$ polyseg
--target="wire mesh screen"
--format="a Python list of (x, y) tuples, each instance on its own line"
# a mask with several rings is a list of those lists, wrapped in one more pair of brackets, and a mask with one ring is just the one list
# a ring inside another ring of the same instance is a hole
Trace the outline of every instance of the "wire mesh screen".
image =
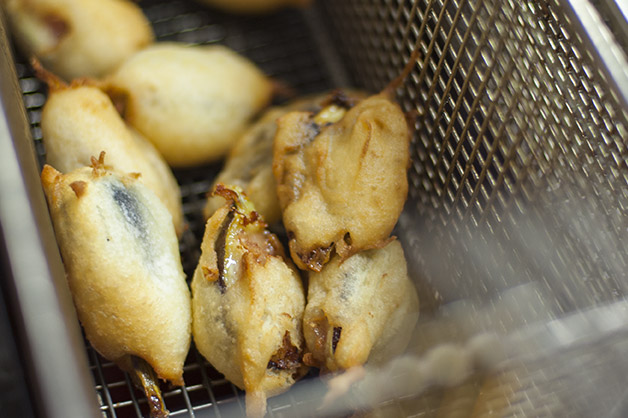
[[(544, 323), (569, 314), (585, 316), (588, 308), (622, 301), (628, 292), (628, 177), (626, 131), (628, 114), (585, 41), (577, 23), (569, 20), (566, 1), (434, 0), (322, 1), (309, 11), (288, 10), (260, 17), (237, 17), (210, 10), (191, 1), (144, 0), (139, 3), (153, 24), (158, 39), (200, 43), (222, 43), (251, 58), (264, 72), (305, 94), (325, 90), (345, 81), (372, 91), (379, 90), (399, 74), (415, 46), (420, 49), (419, 63), (399, 91), (399, 102), (415, 116), (409, 199), (397, 230), (419, 289), (423, 312), (409, 351), (420, 356), (441, 342), (461, 342), (486, 329), (510, 335), (530, 323)], [(625, 339), (605, 334), (576, 347), (562, 340), (553, 345), (572, 355), (559, 362), (542, 357), (512, 365), (508, 371), (487, 376), (478, 374), (447, 390), (435, 388), (377, 405), (373, 416), (444, 416), (473, 410), (477, 417), (494, 413), (506, 416), (584, 416), (602, 401), (615, 401), (623, 396), (619, 389), (593, 399), (584, 395), (598, 380), (592, 378), (579, 386), (564, 383), (573, 369), (598, 371), (589, 375), (618, 383), (617, 374), (627, 372), (623, 366), (609, 367), (628, 351)], [(226, 416), (244, 414), (243, 393), (224, 379), (193, 348), (185, 365), (184, 388), (163, 387), (165, 402), (173, 416)], [(205, 196), (220, 165), (176, 171), (182, 192), (185, 214), (189, 227), (181, 241), (184, 269), (190, 278), (197, 262), (204, 224), (202, 213)], [(145, 416), (149, 411), (145, 401), (123, 372), (87, 347), (103, 417)], [(284, 395), (269, 400), (270, 416), (315, 416), (325, 386), (316, 379), (309, 378)], [(41, 162), (45, 157), (38, 124), (46, 90), (23, 61), (16, 64)], [(582, 395), (579, 403), (569, 403), (575, 395)], [(332, 61), (339, 53), (341, 66)], [(614, 410), (621, 415), (625, 403)]]
[[(191, 1), (143, 0), (140, 5), (152, 24), (158, 41), (174, 41), (204, 44), (219, 43), (227, 46), (253, 60), (267, 75), (295, 89), (299, 95), (332, 89), (332, 77), (324, 65), (315, 41), (303, 14), (295, 9), (258, 17), (235, 16), (215, 11)], [(212, 368), (192, 346), (184, 370), (185, 387), (177, 388), (162, 384), (164, 400), (172, 416), (241, 416), (245, 414), (243, 393)], [(183, 202), (183, 210), (188, 226), (180, 242), (183, 267), (187, 276), (191, 278), (199, 258), (201, 241), (205, 225), (202, 210), (214, 178), (220, 169), (220, 163), (208, 166), (179, 170), (174, 173), (180, 185)], [(149, 409), (145, 398), (133, 385), (128, 375), (124, 373), (113, 363), (100, 356), (85, 342), (103, 417), (148, 417)], [(41, 111), (46, 99), (46, 87), (34, 74), (26, 59), (18, 55), (16, 67), (39, 159), (41, 166), (46, 161), (40, 126)], [(299, 397), (296, 389), (288, 394), (270, 399), (268, 409), (270, 416), (299, 415), (299, 411), (315, 410), (310, 397)], [(312, 387), (310, 393), (317, 390)]]
[[(359, 83), (378, 91), (395, 75), (416, 44), (422, 53), (419, 65), (399, 95), (403, 105), (418, 112), (413, 163), (409, 176), (412, 184), (407, 220), (414, 226), (403, 231), (423, 231), (407, 238), (418, 245), (415, 255), (420, 266), (443, 290), (446, 301), (507, 288), (519, 281), (542, 280), (560, 298), (563, 311), (624, 296), (623, 269), (626, 264), (626, 206), (628, 202), (626, 159), (626, 110), (613, 91), (599, 65), (582, 43), (581, 35), (567, 17), (565, 1), (438, 1), (406, 2), (330, 2), (327, 7), (341, 51)], [(522, 213), (547, 236), (526, 243), (519, 225)], [(492, 248), (483, 252), (480, 262), (469, 262), (470, 245), (480, 247), (483, 241)], [(535, 251), (550, 265), (532, 266), (528, 256)], [(490, 230), (490, 238), (474, 236), (478, 226)], [(589, 220), (566, 228), (565, 217)], [(595, 245), (580, 242), (604, 235)], [(512, 253), (517, 247), (528, 254)], [(430, 258), (438, 259), (438, 266), (432, 265)], [(548, 248), (537, 248), (543, 241)]]
[[(510, 378), (502, 375), (495, 401), (501, 416), (587, 416), (598, 414), (616, 416), (625, 410), (625, 393), (611, 390), (603, 381), (616, 381), (617, 358), (600, 361), (601, 352), (625, 353), (625, 336), (612, 342), (595, 331), (578, 333), (576, 323), (589, 321), (585, 309), (624, 301), (627, 292), (628, 192), (627, 110), (588, 43), (579, 22), (570, 20), (568, 1), (467, 1), (427, 0), (378, 2), (325, 2), (325, 11), (341, 54), (357, 83), (377, 92), (397, 75), (415, 46), (421, 53), (418, 64), (398, 95), (405, 110), (417, 112), (410, 179), (410, 198), (397, 230), (409, 254), (409, 262), (423, 286), (424, 311), (411, 349), (423, 356), (436, 344), (470, 339), (475, 333), (487, 329), (508, 334), (531, 324), (575, 315), (570, 332), (593, 339), (587, 345), (567, 350), (568, 340), (561, 340), (562, 353), (522, 364)], [(449, 412), (478, 410), (481, 390), (470, 384), (440, 395), (435, 405), (451, 402)], [(404, 402), (408, 416), (427, 410), (416, 398)], [(600, 404), (605, 395), (615, 401)], [(576, 404), (574, 398), (587, 399)], [(615, 26), (615, 35), (623, 33)]]

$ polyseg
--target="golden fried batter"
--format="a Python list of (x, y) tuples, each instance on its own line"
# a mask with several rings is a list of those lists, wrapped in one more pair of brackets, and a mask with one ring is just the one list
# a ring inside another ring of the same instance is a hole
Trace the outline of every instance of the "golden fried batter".
[(285, 256), (277, 237), (266, 230), (262, 220), (239, 188), (218, 184), (215, 191), (227, 200), (227, 204), (221, 208), (208, 220), (201, 248), (202, 254), (194, 274), (192, 285), (193, 331), (196, 346), (201, 354), (232, 383), (246, 391), (247, 415), (262, 416), (266, 408), (266, 398), (288, 389), (306, 370), (301, 361), (303, 347), (302, 320), (305, 298), (300, 278), (295, 268)]
[(46, 162), (61, 172), (68, 172), (90, 164), (90, 158), (104, 150), (107, 154), (107, 163), (120, 173), (136, 172), (141, 174), (140, 181), (150, 188), (164, 203), (172, 216), (172, 221), (179, 236), (183, 232), (184, 223), (179, 186), (170, 168), (154, 146), (137, 132), (124, 123), (108, 96), (95, 86), (85, 82), (66, 85), (42, 68), (38, 68), (38, 76), (49, 84), (49, 94), (42, 111), (41, 122), (42, 134), (46, 152)]
[(384, 363), (405, 350), (418, 317), (418, 297), (415, 289), (407, 274), (405, 257), (400, 243), (395, 240), (384, 247), (355, 254), (343, 261), (337, 254), (320, 272), (309, 272), (309, 283), (306, 308), (304, 315), (304, 331), (308, 352), (304, 358), (307, 364), (329, 371), (345, 370), (368, 363)]
[(133, 176), (123, 176), (110, 171), (103, 163), (103, 153), (100, 160), (93, 160), (93, 167), (84, 167), (67, 174), (61, 174), (49, 165), (45, 165), (41, 176), (70, 288), (80, 321), (92, 346), (105, 357), (130, 373), (136, 368), (133, 359), (138, 357), (146, 361), (161, 379), (168, 380), (177, 385), (183, 385), (183, 365), (189, 349), (191, 330), (191, 310), (190, 295), (180, 261), (178, 243), (169, 213), (156, 195)]
[(139, 52), (123, 63), (104, 83), (107, 92), (123, 110), (124, 119), (153, 143), (172, 167), (193, 166), (217, 160), (225, 156), (256, 114), (268, 104), (272, 95), (271, 81), (249, 60), (229, 49), (220, 45), (195, 46), (171, 42), (161, 42), (153, 45)]
[(202, 3), (233, 13), (263, 13), (272, 11), (287, 6), (306, 6), (310, 4), (312, 0), (196, 0)]
[[(319, 111), (326, 103), (341, 102), (346, 106), (366, 96), (362, 93), (357, 91), (334, 91), (300, 99), (283, 106), (271, 108), (239, 138), (229, 155), (222, 170), (214, 182), (214, 186), (219, 183), (235, 185), (242, 188), (257, 210), (264, 218), (271, 225), (280, 220), (281, 212), (276, 192), (276, 185), (272, 170), (273, 146), (276, 129), (276, 120), (287, 112), (296, 110)], [(205, 218), (209, 218), (217, 209), (224, 205), (225, 200), (219, 196), (209, 196), (204, 211)]]
[(293, 259), (300, 268), (320, 271), (335, 250), (343, 259), (361, 250), (380, 247), (385, 244), (403, 208), (408, 189), (406, 171), (409, 164), (409, 150), (410, 134), (404, 114), (399, 106), (383, 93), (369, 97), (347, 110), (342, 106), (332, 103), (317, 114), (296, 111), (279, 118), (274, 147), (273, 171), (277, 184), (277, 192), (283, 215), (283, 221), (289, 237), (289, 247)]
[(67, 81), (81, 77), (100, 77), (112, 71), (125, 59), (144, 47), (153, 42), (154, 36), (149, 22), (135, 2), (124, 0), (5, 0), (7, 16), (17, 44), (27, 57), (34, 55), (47, 67)]
[[(272, 150), (274, 135), (276, 131), (275, 120), (286, 112), (279, 108), (274, 108), (269, 110), (237, 140), (225, 163), (223, 169), (217, 176), (213, 187), (219, 183), (234, 185), (242, 188), (257, 210), (270, 225), (276, 222), (282, 217), (276, 195), (276, 187), (272, 171)], [(209, 218), (216, 210), (224, 206), (225, 200), (222, 196), (212, 194), (208, 196), (207, 202), (204, 211), (205, 218)]]

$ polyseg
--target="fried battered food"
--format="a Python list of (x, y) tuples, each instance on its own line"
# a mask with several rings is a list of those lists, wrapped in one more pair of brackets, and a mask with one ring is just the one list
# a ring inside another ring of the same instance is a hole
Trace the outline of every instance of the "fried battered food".
[(87, 82), (74, 82), (70, 85), (65, 84), (39, 67), (38, 76), (49, 83), (49, 94), (42, 111), (41, 122), (42, 135), (46, 150), (46, 162), (61, 172), (69, 172), (81, 167), (89, 165), (91, 157), (99, 154), (102, 150), (106, 151), (108, 164), (121, 173), (137, 172), (141, 174), (139, 180), (152, 190), (161, 200), (169, 211), (178, 235), (182, 234), (184, 222), (179, 186), (170, 168), (154, 146), (134, 130), (125, 124), (107, 95)]
[(317, 114), (300, 111), (291, 112), (279, 118), (274, 147), (273, 171), (277, 184), (277, 193), (283, 214), (283, 222), (288, 234), (290, 251), (293, 259), (299, 268), (320, 271), (334, 251), (343, 259), (360, 251), (385, 245), (405, 203), (408, 187), (406, 173), (409, 162), (410, 134), (404, 113), (384, 92), (367, 98), (349, 109), (332, 103)]
[(149, 22), (135, 3), (125, 0), (6, 0), (4, 3), (11, 29), (17, 44), (27, 57), (34, 55), (50, 70), (67, 80), (83, 77), (100, 77), (112, 71), (123, 61), (137, 51), (153, 42), (154, 36)]
[(202, 253), (192, 281), (193, 332), (196, 346), (201, 354), (232, 383), (246, 391), (247, 415), (262, 416), (266, 408), (266, 398), (285, 391), (307, 371), (301, 360), (303, 347), (302, 323), (305, 296), (298, 272), (286, 257), (276, 236), (265, 229), (265, 224), (239, 188), (218, 184), (215, 191), (229, 201), (208, 220), (201, 247)]
[(269, 12), (287, 6), (306, 6), (310, 4), (312, 0), (198, 0), (199, 2), (233, 13), (260, 13)]
[(346, 370), (366, 363), (377, 364), (390, 360), (405, 350), (418, 317), (418, 297), (415, 288), (407, 274), (406, 263), (402, 247), (396, 239), (381, 249), (368, 250), (354, 255), (343, 261), (337, 254), (320, 272), (309, 272), (309, 286), (303, 324), (308, 353), (303, 357), (306, 363), (326, 371)]
[[(283, 106), (269, 109), (237, 140), (226, 161), (224, 167), (215, 180), (214, 186), (219, 183), (234, 185), (241, 187), (265, 221), (272, 225), (281, 219), (281, 211), (276, 193), (276, 183), (272, 171), (273, 145), (276, 132), (276, 119), (290, 111), (299, 110), (318, 112), (324, 105), (332, 103), (343, 103), (346, 107), (366, 96), (362, 92), (350, 90), (342, 91), (339, 90), (304, 98)], [(205, 218), (209, 218), (217, 209), (224, 205), (225, 200), (219, 196), (209, 196), (204, 211)]]
[[(219, 183), (233, 185), (242, 188), (257, 210), (270, 225), (281, 219), (281, 213), (277, 199), (275, 182), (272, 171), (272, 151), (274, 135), (276, 130), (275, 120), (286, 112), (279, 108), (274, 108), (269, 110), (237, 140), (226, 161), (223, 170), (219, 173), (214, 182), (214, 186)], [(208, 198), (203, 211), (206, 219), (210, 217), (215, 211), (224, 206), (225, 200), (222, 196), (211, 194)]]
[(173, 43), (159, 43), (149, 47), (130, 58), (113, 74), (105, 80), (106, 91), (123, 110), (124, 119), (153, 143), (171, 166), (176, 167), (192, 166), (217, 160), (227, 153), (255, 115), (268, 104), (272, 95), (272, 84), (253, 63), (225, 47), (216, 45), (208, 46), (195, 46)]
[(190, 295), (181, 264), (178, 243), (169, 213), (156, 195), (133, 176), (123, 176), (109, 170), (104, 164), (104, 152), (99, 160), (92, 160), (92, 167), (84, 167), (63, 175), (49, 165), (44, 166), (41, 176), (70, 288), (80, 321), (91, 344), (98, 352), (131, 374), (137, 369), (138, 358), (148, 363), (160, 378), (178, 385), (183, 385), (183, 365), (189, 349), (191, 330), (191, 306)]

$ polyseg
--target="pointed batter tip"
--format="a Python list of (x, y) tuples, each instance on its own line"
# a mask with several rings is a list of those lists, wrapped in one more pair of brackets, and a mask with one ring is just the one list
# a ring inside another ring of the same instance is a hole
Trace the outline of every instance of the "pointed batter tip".
[(46, 83), (50, 91), (57, 91), (69, 88), (69, 85), (60, 78), (53, 73), (44, 68), (40, 61), (36, 57), (32, 56), (30, 60), (31, 65), (35, 72), (36, 77)]
[(44, 187), (48, 187), (56, 182), (58, 177), (61, 173), (53, 167), (47, 164), (45, 164), (42, 170), (41, 175), (42, 182)]
[(401, 74), (394, 79), (382, 90), (381, 94), (385, 96), (392, 97), (394, 94), (396, 89), (401, 86), (404, 81), (414, 68), (417, 63), (420, 54), (418, 44), (413, 51)]
[(59, 194), (58, 187), (60, 178), (62, 174), (53, 167), (47, 164), (43, 168), (41, 174), (41, 179), (42, 185), (45, 191), (47, 199), (51, 205), (55, 205), (59, 198)]
[(247, 391), (245, 396), (246, 412), (247, 417), (256, 418), (261, 418), (265, 415), (267, 407), (267, 402), (266, 395), (261, 391)]
[(107, 170), (107, 168), (104, 163), (105, 153), (106, 155), (105, 151), (101, 151), (99, 156), (97, 160), (93, 155), (90, 159), (93, 172), (93, 176), (95, 177), (99, 177), (105, 174)]

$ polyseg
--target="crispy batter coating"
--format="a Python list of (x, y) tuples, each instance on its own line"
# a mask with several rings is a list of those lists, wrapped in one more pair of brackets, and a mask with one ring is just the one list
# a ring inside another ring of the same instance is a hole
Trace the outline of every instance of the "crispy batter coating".
[(247, 415), (262, 416), (266, 408), (266, 398), (288, 389), (306, 370), (300, 359), (304, 345), (302, 330), (302, 319), (305, 297), (300, 278), (295, 268), (285, 256), (277, 237), (266, 230), (264, 223), (239, 188), (218, 184), (216, 191), (229, 201), (208, 220), (201, 248), (202, 254), (192, 282), (193, 334), (198, 351), (230, 381), (246, 391)]
[(335, 250), (343, 259), (362, 250), (384, 246), (405, 204), (408, 187), (406, 173), (409, 162), (409, 150), (410, 134), (404, 114), (398, 105), (389, 99), (387, 94), (378, 94), (365, 99), (346, 111), (337, 104), (332, 104), (317, 114), (296, 111), (279, 118), (274, 147), (273, 171), (277, 184), (277, 192), (283, 215), (283, 221), (289, 237), (289, 247), (293, 259), (300, 268), (320, 271)]
[(106, 90), (123, 110), (124, 119), (154, 144), (172, 167), (192, 166), (213, 161), (225, 156), (256, 114), (268, 104), (272, 95), (272, 85), (268, 78), (250, 61), (223, 46), (194, 46), (176, 43), (164, 42), (150, 46), (127, 60), (104, 82)]
[(47, 164), (44, 168), (41, 176), (70, 288), (80, 321), (92, 346), (106, 358), (117, 363), (124, 371), (133, 372), (132, 356), (142, 358), (152, 367), (159, 377), (178, 385), (183, 384), (183, 365), (189, 348), (191, 332), (191, 308), (190, 295), (180, 261), (178, 243), (169, 213), (155, 194), (132, 176), (122, 176), (110, 171), (101, 159), (93, 162), (93, 167), (84, 167), (63, 175)]
[(107, 154), (107, 163), (120, 173), (141, 173), (140, 180), (160, 198), (171, 214), (178, 235), (182, 234), (184, 221), (179, 186), (170, 168), (154, 146), (133, 129), (124, 123), (108, 96), (96, 87), (85, 83), (74, 83), (68, 86), (56, 81), (48, 80), (52, 75), (39, 72), (50, 84), (49, 94), (42, 111), (41, 124), (43, 140), (46, 148), (46, 162), (61, 172), (68, 172), (90, 164), (90, 158), (104, 150)]
[[(352, 90), (338, 90), (300, 99), (283, 106), (271, 108), (262, 115), (238, 140), (229, 154), (223, 169), (216, 178), (213, 187), (219, 183), (235, 185), (242, 188), (257, 210), (269, 224), (273, 224), (281, 219), (281, 212), (276, 192), (276, 183), (272, 171), (273, 145), (276, 132), (276, 120), (281, 116), (291, 111), (298, 110), (317, 112), (328, 103), (341, 102), (347, 106), (365, 97), (364, 93)], [(220, 196), (213, 195), (208, 197), (207, 203), (204, 209), (205, 219), (209, 218), (217, 209), (224, 205), (225, 200)]]
[(304, 315), (304, 331), (308, 352), (304, 357), (307, 364), (318, 367), (325, 371), (344, 370), (367, 363), (384, 363), (405, 350), (418, 317), (418, 297), (415, 288), (407, 274), (405, 257), (400, 243), (395, 240), (382, 248), (365, 251), (354, 255), (343, 261), (337, 254), (320, 272), (309, 272), (308, 300)]
[(154, 36), (150, 24), (138, 6), (133, 2), (125, 0), (5, 0), (6, 10), (11, 29), (17, 44), (25, 55), (29, 57), (35, 55), (52, 71), (68, 81), (80, 77), (100, 77), (112, 71), (123, 61), (137, 51), (153, 42)]

